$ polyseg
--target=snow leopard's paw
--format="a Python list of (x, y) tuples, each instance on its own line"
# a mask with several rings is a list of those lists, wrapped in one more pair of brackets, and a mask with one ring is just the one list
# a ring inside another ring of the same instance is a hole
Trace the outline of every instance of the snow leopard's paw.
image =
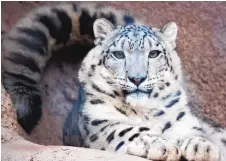
[(153, 136), (148, 134), (144, 134), (146, 135), (141, 136), (135, 141), (128, 145), (127, 152), (129, 154), (143, 157), (147, 158), (151, 160), (157, 161), (179, 161), (181, 156), (181, 154), (178, 148), (174, 145), (170, 143), (166, 140), (159, 136)]
[(188, 138), (182, 141), (180, 148), (182, 154), (184, 158), (185, 158), (189, 161), (220, 161), (220, 151), (217, 146), (216, 146), (205, 138), (203, 137), (191, 137), (193, 138)]

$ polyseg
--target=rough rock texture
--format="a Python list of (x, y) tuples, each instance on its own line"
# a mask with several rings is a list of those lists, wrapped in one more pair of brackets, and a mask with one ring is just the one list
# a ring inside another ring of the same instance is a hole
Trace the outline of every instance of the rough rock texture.
[(20, 140), (12, 143), (4, 144), (2, 150), (2, 157), (1, 159), (5, 161), (64, 161), (62, 160), (71, 161), (103, 161), (123, 161), (127, 160), (134, 161), (148, 161), (145, 159), (128, 155), (117, 154), (113, 154), (108, 152), (104, 152), (99, 150), (96, 150), (81, 148), (62, 146), (43, 146), (31, 143), (24, 140)]
[[(179, 28), (178, 41), (178, 51), (181, 58), (185, 75), (185, 80), (189, 83), (187, 89), (193, 102), (197, 104), (203, 114), (207, 117), (212, 119), (226, 127), (226, 36), (226, 2), (99, 2), (113, 6), (119, 9), (126, 9), (131, 11), (137, 17), (144, 21), (146, 25), (157, 27), (161, 26), (168, 21), (173, 20), (177, 22)], [(46, 145), (62, 145), (62, 130), (65, 118), (72, 107), (71, 101), (76, 100), (77, 94), (77, 72), (81, 58), (71, 52), (63, 52), (51, 60), (46, 70), (42, 81), (43, 111), (43, 117), (39, 124), (29, 136), (24, 133), (21, 128), (17, 126), (15, 119), (15, 112), (13, 108), (5, 108), (6, 104), (2, 107), (2, 142), (6, 142), (11, 139), (16, 140), (22, 137), (35, 143)], [(51, 4), (57, 2), (2, 2), (2, 34), (10, 30), (13, 25), (30, 10), (44, 4)], [(7, 152), (10, 148), (15, 146), (10, 146), (3, 144), (3, 152)], [(2, 103), (5, 98), (3, 94)], [(86, 51), (85, 46), (82, 52)], [(43, 150), (43, 146), (40, 148)]]
[(15, 110), (16, 109), (12, 108), (12, 104), (11, 100), (9, 96), (6, 92), (4, 88), (2, 88), (1, 91), (1, 142), (3, 143), (7, 142), (11, 140), (14, 140), (21, 139), (20, 135), (17, 134), (21, 132), (23, 133), (22, 129), (21, 129), (16, 120), (16, 115)]

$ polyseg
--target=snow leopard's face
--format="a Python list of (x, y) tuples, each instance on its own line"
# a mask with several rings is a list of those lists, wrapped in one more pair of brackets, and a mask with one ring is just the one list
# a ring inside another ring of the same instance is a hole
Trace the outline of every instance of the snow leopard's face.
[[(179, 65), (180, 62), (179, 59), (175, 53), (171, 54), (170, 53), (174, 52), (176, 36), (174, 34), (175, 39), (168, 42), (164, 40), (164, 34), (157, 30), (158, 29), (152, 30), (151, 28), (144, 26), (128, 25), (130, 26), (121, 27), (111, 31), (105, 38), (101, 37), (102, 35), (98, 38), (102, 39), (100, 43), (103, 47), (103, 64), (109, 71), (113, 73), (115, 82), (121, 89), (125, 93), (127, 97), (132, 97), (138, 99), (146, 97), (149, 97), (152, 91), (153, 87), (159, 86), (160, 87), (166, 84), (170, 79), (174, 79), (179, 76), (175, 72), (174, 67)], [(105, 34), (108, 33), (98, 26), (97, 30)], [(173, 57), (177, 61), (178, 65), (177, 65), (172, 61)], [(111, 26), (111, 24), (101, 24), (102, 26), (107, 25)], [(94, 30), (95, 33), (95, 27)]]

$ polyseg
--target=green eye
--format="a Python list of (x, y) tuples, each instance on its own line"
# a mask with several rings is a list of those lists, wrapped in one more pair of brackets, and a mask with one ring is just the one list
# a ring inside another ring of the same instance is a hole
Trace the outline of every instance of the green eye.
[(120, 59), (124, 59), (125, 57), (124, 53), (121, 51), (116, 51), (112, 52), (115, 58)]
[(149, 57), (150, 58), (154, 58), (158, 56), (161, 52), (162, 51), (156, 50), (152, 50), (151, 52), (150, 50)]

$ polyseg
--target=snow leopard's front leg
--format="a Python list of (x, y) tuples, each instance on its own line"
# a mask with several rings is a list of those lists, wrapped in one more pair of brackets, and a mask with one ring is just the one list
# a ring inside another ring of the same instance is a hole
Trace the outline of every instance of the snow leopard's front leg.
[(203, 136), (192, 136), (194, 137), (189, 137), (183, 140), (180, 146), (180, 150), (181, 150), (183, 156), (189, 161), (194, 161), (192, 160), (199, 161), (224, 161), (222, 160), (221, 159), (221, 154), (220, 150), (218, 146), (214, 144), (205, 137)]
[(169, 142), (158, 135), (153, 135), (153, 132), (146, 126), (138, 125), (134, 125), (126, 123), (119, 119), (118, 121), (114, 120), (104, 119), (95, 119), (90, 117), (84, 116), (83, 121), (85, 124), (79, 129), (83, 129), (82, 136), (83, 134), (85, 146), (96, 149), (99, 149), (121, 153), (125, 153), (138, 156), (147, 158), (152, 160), (173, 161), (178, 161), (181, 155), (179, 149), (174, 145)]
[(182, 155), (186, 160), (191, 161), (225, 161), (225, 151), (221, 148), (223, 147), (219, 144), (219, 140), (221, 140), (221, 137), (217, 136), (216, 131), (210, 126), (206, 124), (187, 112), (188, 113), (179, 119), (174, 124), (174, 129), (172, 125), (172, 131), (168, 131), (168, 133), (164, 133), (164, 136), (168, 136), (172, 138), (173, 137), (178, 139), (178, 145), (180, 149)]
[[(224, 142), (224, 139), (226, 135), (226, 131), (223, 129), (219, 129), (217, 130), (209, 125), (202, 123), (202, 127), (198, 127), (194, 126), (190, 131), (191, 132), (187, 134), (189, 135), (180, 141), (179, 147), (183, 156), (189, 161), (195, 160), (196, 161), (225, 161), (226, 159), (226, 146)], [(193, 132), (196, 131), (195, 133)]]
[(148, 132), (143, 134), (141, 134), (139, 138), (136, 140), (128, 144), (126, 153), (133, 155), (145, 157), (152, 160), (157, 160), (172, 161), (176, 161), (180, 160), (181, 156), (181, 154), (178, 147), (167, 140), (158, 135), (152, 135)]

